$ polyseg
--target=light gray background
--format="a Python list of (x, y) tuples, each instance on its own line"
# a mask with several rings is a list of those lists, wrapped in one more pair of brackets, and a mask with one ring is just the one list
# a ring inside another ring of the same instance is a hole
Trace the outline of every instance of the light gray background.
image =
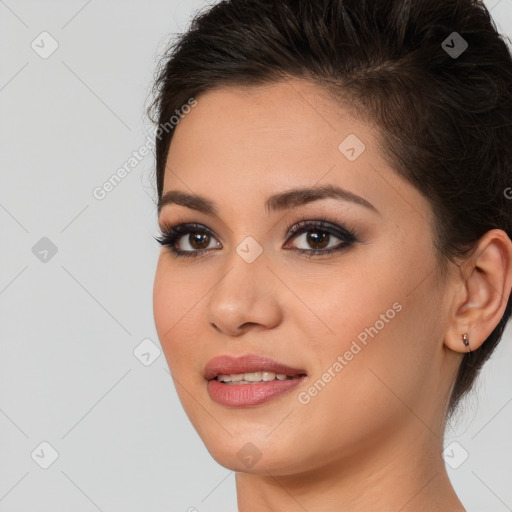
[[(152, 314), (152, 287), (159, 246), (151, 236), (157, 234), (152, 154), (145, 157), (115, 189), (100, 201), (92, 193), (132, 156), (152, 132), (143, 115), (157, 59), (171, 34), (185, 29), (191, 14), (206, 2), (187, 0), (150, 1), (88, 0), (52, 1), (0, 0), (0, 106), (1, 154), (0, 221), (1, 243), (0, 288), (0, 512), (87, 511), (236, 511), (234, 473), (212, 460), (181, 408), (162, 353), (147, 367), (134, 354), (134, 349), (146, 338), (159, 347)], [(456, 469), (448, 469), (455, 487), (469, 512), (512, 511), (512, 331), (507, 327), (505, 338), (478, 380), (477, 393), (466, 401), (463, 417), (447, 431), (446, 445), (454, 441), (452, 456), (459, 458), (467, 451), (469, 457)], [(512, 0), (487, 1), (500, 31), (512, 37)], [(45, 60), (30, 45), (46, 30), (60, 46)], [(43, 237), (48, 237), (59, 251), (44, 263), (33, 254), (32, 247)], [(59, 454), (47, 470), (40, 467), (52, 455), (42, 442), (47, 441)]]

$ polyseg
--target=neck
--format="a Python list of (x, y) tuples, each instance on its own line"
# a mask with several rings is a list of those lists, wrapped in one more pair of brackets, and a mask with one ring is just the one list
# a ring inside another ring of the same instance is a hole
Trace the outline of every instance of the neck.
[(259, 473), (236, 473), (236, 483), (239, 512), (276, 512), (284, 510), (291, 512), (321, 512), (358, 512), (372, 510), (394, 510), (402, 512), (436, 512), (441, 509), (456, 512), (466, 512), (451, 485), (442, 456), (442, 437), (437, 435), (416, 420), (416, 425), (407, 432), (401, 431), (383, 443), (381, 439), (348, 457), (341, 457), (326, 465), (289, 475), (277, 475), (270, 470)]

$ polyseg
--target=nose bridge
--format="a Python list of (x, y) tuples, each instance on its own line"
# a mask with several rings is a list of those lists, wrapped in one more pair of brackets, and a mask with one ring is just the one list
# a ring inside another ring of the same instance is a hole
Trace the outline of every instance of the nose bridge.
[(267, 268), (267, 262), (261, 245), (253, 237), (246, 237), (238, 245), (233, 247), (232, 252), (226, 260), (225, 270), (217, 283), (213, 288), (206, 309), (206, 320), (219, 329), (232, 333), (239, 332), (240, 327), (247, 323), (255, 323), (264, 325), (268, 327), (276, 322), (280, 317), (278, 304), (270, 289), (271, 272)]
[(257, 295), (262, 289), (257, 283), (263, 283), (268, 281), (268, 276), (263, 276), (264, 273), (268, 273), (265, 263), (262, 246), (251, 237), (248, 237), (233, 248), (228, 258), (226, 258), (223, 276), (212, 291), (212, 295), (227, 301), (241, 300), (245, 302), (255, 300)]

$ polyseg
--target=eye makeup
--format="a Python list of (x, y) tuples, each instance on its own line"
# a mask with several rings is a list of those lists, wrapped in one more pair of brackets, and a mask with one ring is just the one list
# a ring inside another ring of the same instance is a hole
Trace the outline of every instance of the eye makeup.
[[(289, 250), (295, 250), (306, 257), (321, 256), (344, 250), (358, 241), (357, 233), (325, 218), (321, 217), (313, 220), (303, 218), (299, 221), (295, 222), (286, 229), (287, 239), (284, 249)], [(190, 242), (201, 245), (215, 238), (214, 232), (206, 226), (198, 223), (185, 223), (181, 221), (175, 224), (162, 224), (160, 236), (154, 238), (161, 246), (165, 246), (175, 257), (193, 258), (204, 255), (212, 250), (219, 250), (219, 241), (214, 248), (209, 247), (194, 249)], [(341, 242), (334, 246), (326, 249), (303, 249), (288, 247), (291, 240), (303, 234), (310, 234), (306, 239), (306, 243), (323, 243), (326, 238), (338, 238)], [(179, 248), (180, 242), (188, 235), (187, 243), (191, 246), (191, 250)], [(312, 238), (311, 234), (321, 235)], [(210, 242), (205, 245), (210, 246)]]

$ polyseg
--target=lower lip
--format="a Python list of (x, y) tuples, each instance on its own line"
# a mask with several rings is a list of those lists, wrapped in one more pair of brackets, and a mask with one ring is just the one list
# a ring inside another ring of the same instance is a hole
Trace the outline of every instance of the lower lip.
[(208, 381), (208, 390), (212, 400), (224, 406), (237, 407), (243, 407), (261, 404), (270, 400), (291, 390), (303, 382), (306, 376), (285, 380), (279, 380), (258, 382), (249, 384), (224, 384), (217, 380), (213, 379)]

